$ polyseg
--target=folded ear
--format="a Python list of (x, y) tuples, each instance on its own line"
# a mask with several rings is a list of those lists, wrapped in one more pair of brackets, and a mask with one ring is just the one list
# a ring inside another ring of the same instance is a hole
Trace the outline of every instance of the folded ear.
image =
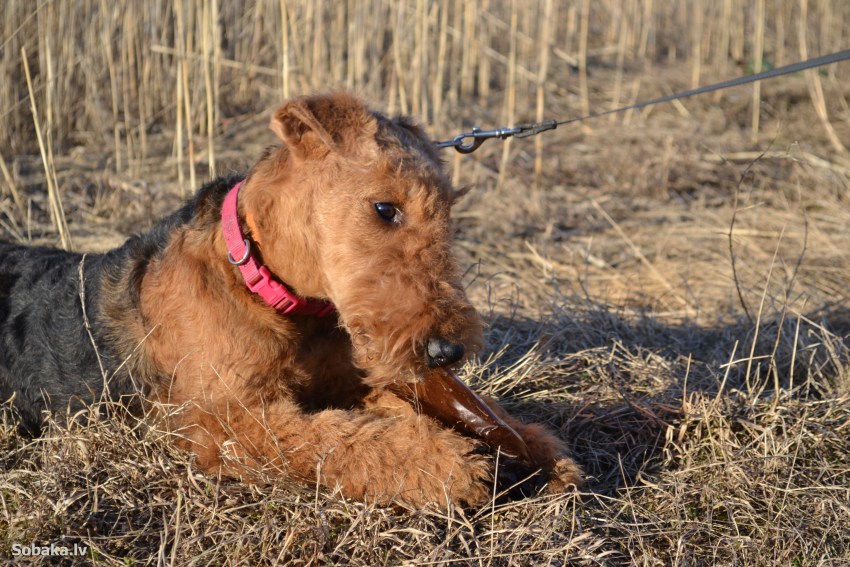
[(332, 152), (351, 153), (364, 147), (364, 137), (371, 136), (374, 144), (374, 135), (377, 129), (376, 119), (356, 97), (345, 93), (334, 94), (298, 98), (288, 102), (277, 110), (270, 124), (271, 128), (295, 156), (301, 159), (320, 159)]
[(293, 154), (302, 159), (307, 159), (311, 157), (318, 158), (323, 156), (334, 149), (335, 144), (332, 136), (322, 125), (309, 107), (306, 99), (297, 99), (285, 104), (277, 110), (270, 125), (272, 129), (290, 150)]

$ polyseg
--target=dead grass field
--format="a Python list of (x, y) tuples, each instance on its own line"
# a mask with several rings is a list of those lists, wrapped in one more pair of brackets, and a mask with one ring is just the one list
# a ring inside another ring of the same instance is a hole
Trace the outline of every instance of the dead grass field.
[[(86, 561), (99, 564), (522, 565), (849, 565), (850, 552), (850, 203), (850, 63), (781, 78), (752, 86), (550, 131), (532, 139), (488, 142), (472, 156), (444, 154), (457, 182), (474, 186), (457, 210), (457, 252), (467, 268), (468, 290), (488, 322), (486, 351), (464, 371), (471, 386), (501, 398), (514, 412), (548, 423), (568, 440), (590, 479), (581, 496), (539, 497), (471, 510), (401, 510), (342, 500), (337, 494), (279, 482), (249, 486), (204, 476), (159, 433), (131, 420), (51, 427), (40, 439), (21, 437), (7, 412), (0, 416), (0, 558), (8, 559), (13, 545), (85, 544), (91, 548)], [(243, 6), (211, 0), (128, 2), (11, 2), (0, 28), (0, 238), (96, 250), (112, 247), (174, 207), (210, 174), (245, 169), (274, 138), (265, 127), (271, 111), (286, 95), (337, 87), (352, 88), (386, 111), (416, 113), (438, 140), (476, 125), (493, 127), (543, 118), (565, 118), (845, 48), (850, 36), (850, 5), (840, 0), (684, 2), (665, 0), (497, 2), (268, 2)]]

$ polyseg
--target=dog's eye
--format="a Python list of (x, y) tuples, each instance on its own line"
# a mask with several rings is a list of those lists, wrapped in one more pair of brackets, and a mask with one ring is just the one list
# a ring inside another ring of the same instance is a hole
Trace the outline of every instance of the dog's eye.
[(398, 210), (393, 204), (384, 202), (377, 202), (374, 206), (377, 213), (381, 218), (385, 220), (390, 222), (395, 221), (398, 215)]

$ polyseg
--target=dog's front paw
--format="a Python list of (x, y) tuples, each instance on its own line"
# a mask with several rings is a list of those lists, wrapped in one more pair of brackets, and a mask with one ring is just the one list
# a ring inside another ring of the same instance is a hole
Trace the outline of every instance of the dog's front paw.
[(423, 502), (433, 502), (444, 505), (450, 502), (455, 505), (474, 507), (484, 504), (491, 498), (494, 472), (492, 459), (477, 450), (478, 444), (452, 431), (443, 430), (431, 438), (432, 450), (427, 453), (423, 462), (419, 463), (419, 480)]
[(562, 456), (552, 463), (551, 468), (548, 472), (548, 482), (544, 491), (549, 494), (558, 494), (579, 488), (583, 485), (582, 472), (580, 468), (573, 460), (568, 457)]
[(346, 443), (345, 450), (333, 452), (325, 462), (325, 484), (338, 484), (347, 496), (367, 499), (379, 503), (394, 502), (417, 508), (432, 504), (444, 509), (452, 505), (474, 507), (488, 502), (493, 486), (493, 463), (491, 458), (477, 451), (477, 443), (450, 430), (442, 429), (430, 420), (416, 416), (409, 419), (379, 419), (370, 425), (386, 428), (378, 433), (370, 427), (359, 443)]
[(451, 501), (456, 505), (472, 507), (478, 507), (489, 501), (492, 496), (493, 484), (493, 475), (492, 462), (487, 458), (477, 455), (468, 455), (463, 460), (462, 466), (465, 470), (460, 474), (454, 475), (449, 485)]

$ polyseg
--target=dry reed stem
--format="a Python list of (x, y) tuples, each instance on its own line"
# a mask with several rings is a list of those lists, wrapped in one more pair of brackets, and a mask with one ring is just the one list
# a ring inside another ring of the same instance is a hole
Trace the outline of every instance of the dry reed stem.
[[(549, 59), (551, 48), (551, 22), (553, 18), (553, 0), (546, 0), (545, 6), (542, 15), (539, 58), (538, 63), (538, 72), (536, 88), (536, 122), (543, 122), (545, 114), (545, 87), (549, 64)], [(543, 159), (543, 138), (538, 136), (535, 140), (534, 183), (535, 190), (540, 190), (542, 181)]]
[(182, 67), (178, 64), (176, 65), (177, 71), (175, 78), (176, 83), (174, 107), (176, 116), (175, 120), (174, 137), (175, 135), (174, 146), (176, 154), (176, 165), (178, 176), (178, 182), (185, 195), (187, 191), (185, 184), (183, 144), (183, 140), (184, 132), (183, 127), (184, 115), (183, 94)]
[[(754, 56), (753, 73), (760, 73), (762, 69), (764, 50), (765, 16), (765, 0), (756, 0), (755, 26), (754, 43)], [(761, 106), (761, 82), (759, 81), (753, 85), (752, 103), (751, 134), (751, 141), (755, 144), (758, 140), (760, 112)]]
[(440, 125), (442, 118), (442, 106), (444, 87), (444, 77), (446, 73), (446, 59), (448, 47), (448, 30), (449, 0), (442, 0), (440, 7), (440, 15), (438, 37), (437, 62), (433, 84), (433, 91), (431, 95), (433, 100), (434, 118), (436, 124)]
[[(840, 139), (829, 120), (822, 84), (817, 70), (805, 70), (809, 93), (820, 121), (834, 149), (845, 156), (849, 153), (847, 148)], [(808, 58), (807, 37), (808, 0), (800, 0), (800, 16), (798, 26), (799, 50), (802, 61)]]
[[(518, 13), (517, 0), (511, 0), (510, 36), (511, 40), (508, 59), (508, 76), (507, 95), (503, 112), (504, 122), (512, 125), (515, 121), (516, 104), (517, 50), (516, 32), (518, 25)], [(513, 138), (508, 138), (503, 144), (496, 188), (497, 194), (503, 188), (508, 171), (508, 165)]]
[[(104, 31), (103, 35), (102, 44), (106, 56), (111, 98), (111, 105), (113, 120), (113, 139), (115, 155), (115, 172), (120, 173), (123, 167), (120, 136), (119, 107), (119, 97), (116, 67), (112, 50), (113, 48), (111, 39)], [(106, 1), (102, 0), (101, 5), (105, 12), (107, 6)]]
[(52, 220), (60, 238), (60, 245), (65, 250), (71, 249), (72, 245), (69, 229), (65, 217), (64, 209), (59, 192), (55, 172), (53, 155), (45, 145), (44, 139), (39, 121), (38, 113), (27, 56), (26, 49), (22, 48), (21, 53), (31, 106), (31, 110), (47, 186)]
[(210, 46), (213, 26), (211, 21), (214, 16), (210, 7), (210, 0), (203, 0), (202, 27), (201, 33), (202, 37), (204, 85), (206, 109), (206, 122), (208, 153), (208, 165), (210, 178), (214, 178), (216, 174), (215, 145), (215, 114), (214, 93), (211, 64), (210, 60), (212, 50)]
[[(619, 36), (617, 47), (616, 72), (615, 74), (612, 98), (609, 108), (614, 109), (619, 107), (621, 103), (623, 76), (626, 53), (627, 34), (622, 31), (629, 25), (625, 16), (621, 20), (621, 30)], [(615, 113), (609, 116), (608, 122), (612, 124), (616, 122), (619, 118)]]
[(3, 157), (2, 153), (0, 153), (0, 172), (3, 176), (5, 182), (5, 186), (10, 195), (11, 195), (19, 213), (23, 213), (24, 209), (24, 202), (19, 192), (12, 176), (8, 169), (5, 159)]
[(182, 86), (181, 90), (183, 102), (185, 106), (184, 110), (186, 131), (186, 137), (188, 149), (188, 159), (189, 185), (186, 189), (187, 193), (197, 186), (195, 167), (195, 159), (194, 140), (192, 124), (192, 108), (191, 95), (189, 87), (189, 70), (187, 58), (182, 58), (176, 62), (180, 69), (178, 76), (182, 82)]
[(282, 94), (284, 99), (288, 99), (291, 93), (290, 84), (290, 48), (289, 25), (287, 5), (287, 0), (280, 0), (280, 10), (281, 18), (280, 22), (281, 32), (281, 60)]
[(689, 4), (693, 11), (691, 30), (691, 46), (692, 50), (691, 57), (691, 88), (696, 88), (699, 86), (702, 73), (702, 61), (703, 57), (702, 44), (702, 39), (704, 31), (704, 5), (702, 0), (695, 0)]
[(587, 58), (588, 39), (589, 35), (590, 5), (590, 0), (582, 0), (581, 7), (579, 29), (579, 49), (578, 56), (579, 78), (579, 86), (582, 116), (590, 114), (590, 108), (588, 86), (587, 67), (588, 63)]
[(402, 39), (405, 35), (405, 29), (402, 7), (401, 5), (396, 5), (396, 25), (393, 37), (392, 49), (394, 64), (394, 84), (397, 88), (398, 99), (400, 112), (403, 114), (409, 113), (409, 107), (406, 84), (405, 62), (402, 57), (401, 49), (403, 44)]

